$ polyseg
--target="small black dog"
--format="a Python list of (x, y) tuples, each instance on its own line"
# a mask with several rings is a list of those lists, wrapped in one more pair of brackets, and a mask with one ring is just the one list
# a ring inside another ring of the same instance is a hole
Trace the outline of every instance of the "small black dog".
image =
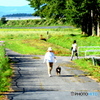
[(61, 73), (61, 67), (58, 66), (56, 69), (57, 76), (58, 75), (62, 74)]

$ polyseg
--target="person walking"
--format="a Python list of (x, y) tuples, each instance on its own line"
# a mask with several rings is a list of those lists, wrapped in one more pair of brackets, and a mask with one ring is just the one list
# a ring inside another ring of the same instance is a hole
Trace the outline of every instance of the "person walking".
[(51, 74), (51, 72), (53, 68), (53, 63), (56, 62), (57, 62), (56, 57), (51, 47), (49, 47), (44, 57), (44, 64), (46, 61), (48, 69), (48, 73), (49, 77), (53, 76)]
[(78, 53), (77, 49), (78, 47), (76, 41), (77, 40), (74, 40), (71, 48), (72, 53), (71, 56), (71, 61), (73, 59), (74, 55), (77, 56), (77, 60), (78, 58)]

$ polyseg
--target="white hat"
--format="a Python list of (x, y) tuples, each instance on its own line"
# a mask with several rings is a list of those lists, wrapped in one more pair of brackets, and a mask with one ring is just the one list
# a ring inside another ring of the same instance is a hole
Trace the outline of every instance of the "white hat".
[(52, 51), (52, 48), (50, 47), (49, 46), (48, 51)]

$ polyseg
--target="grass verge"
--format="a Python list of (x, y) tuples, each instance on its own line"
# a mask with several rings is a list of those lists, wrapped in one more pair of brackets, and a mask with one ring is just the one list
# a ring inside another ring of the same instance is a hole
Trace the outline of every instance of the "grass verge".
[(73, 67), (78, 69), (84, 71), (84, 73), (85, 75), (90, 77), (98, 82), (100, 82), (100, 66), (96, 65), (98, 66), (93, 66), (92, 60), (91, 59), (87, 59), (83, 58), (84, 59), (78, 59), (73, 61), (74, 64), (72, 66), (72, 64), (67, 66), (72, 67)]
[(3, 96), (6, 92), (7, 94), (7, 90), (8, 92), (11, 85), (11, 84), (10, 81), (11, 83), (11, 78), (10, 78), (12, 74), (12, 69), (10, 68), (10, 64), (8, 63), (9, 61), (8, 57), (5, 56), (5, 54), (4, 47), (2, 46), (0, 46), (0, 100), (5, 100), (5, 98), (7, 97)]

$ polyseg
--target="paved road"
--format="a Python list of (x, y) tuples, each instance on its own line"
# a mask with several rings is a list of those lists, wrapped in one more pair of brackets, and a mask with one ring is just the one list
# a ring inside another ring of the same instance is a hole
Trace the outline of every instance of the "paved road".
[[(11, 28), (15, 29), (18, 28), (21, 29), (19, 28), (24, 29), (50, 29), (63, 28), (76, 28), (72, 26), (41, 26), (39, 27), (11, 27)], [(4, 28), (5, 27), (0, 27), (2, 30), (2, 28), (5, 29), (10, 29), (10, 27), (6, 27)]]
[[(85, 76), (84, 77), (84, 72), (77, 70), (73, 68), (67, 67), (64, 65), (71, 63), (69, 57), (57, 57), (58, 61), (58, 62), (54, 64), (54, 67), (52, 73), (52, 77), (49, 77), (47, 73), (47, 69), (46, 64), (43, 64), (43, 56), (38, 56), (36, 57), (40, 57), (40, 59), (35, 59), (31, 58), (36, 56), (37, 55), (21, 55), (8, 49), (6, 50), (9, 57), (15, 62), (13, 65), (13, 66), (15, 70), (15, 75), (13, 78), (12, 87), (14, 90), (14, 92), (11, 92), (8, 96), (9, 100), (100, 100), (100, 83), (98, 83), (91, 79)], [(62, 69), (62, 72), (60, 76), (57, 76), (55, 72), (55, 69), (57, 65), (60, 65)]]

